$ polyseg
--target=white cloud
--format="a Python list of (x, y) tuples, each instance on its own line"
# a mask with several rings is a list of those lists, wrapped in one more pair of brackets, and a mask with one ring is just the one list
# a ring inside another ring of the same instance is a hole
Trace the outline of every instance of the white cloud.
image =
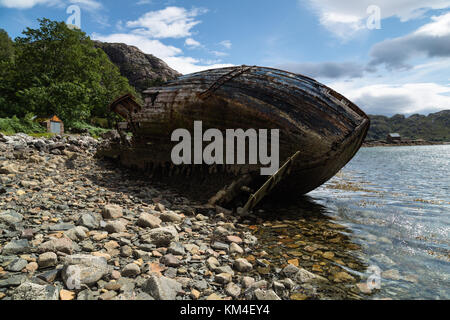
[(197, 8), (190, 10), (186, 10), (185, 8), (177, 7), (168, 7), (158, 11), (151, 11), (146, 13), (137, 20), (127, 22), (127, 27), (132, 28), (137, 28), (134, 32), (154, 38), (179, 38), (188, 37), (192, 35), (191, 29), (201, 22), (195, 19), (197, 16), (206, 12), (206, 10)]
[[(367, 10), (370, 6), (377, 5), (380, 9), (380, 14), (382, 19), (393, 17), (399, 18), (402, 22), (423, 16), (424, 13), (432, 9), (442, 9), (450, 7), (450, 1), (446, 0), (405, 0), (401, 1), (383, 0), (348, 0), (344, 1), (328, 0), (308, 0), (309, 5), (319, 16), (321, 24), (335, 34), (343, 38), (350, 37), (358, 31), (366, 28), (366, 21), (369, 16)], [(305, 2), (299, 0), (300, 5)]]
[(439, 111), (445, 109), (450, 109), (450, 85), (441, 85), (429, 82), (407, 83), (396, 85), (397, 84), (380, 83), (360, 86), (357, 82), (337, 82), (329, 85), (331, 87), (342, 94), (362, 108), (367, 114), (384, 114), (384, 115), (421, 113), (422, 114)]
[(370, 65), (375, 66), (385, 64), (388, 69), (407, 69), (412, 67), (406, 63), (411, 59), (423, 56), (430, 58), (437, 57), (450, 57), (450, 12), (439, 16), (434, 16), (431, 18), (432, 22), (425, 24), (414, 32), (404, 36), (385, 40), (374, 45), (370, 51), (371, 60)]
[[(200, 9), (196, 8), (189, 10), (179, 7), (168, 7), (161, 10), (148, 12), (135, 21), (129, 21), (125, 24), (129, 31), (129, 33), (122, 32), (108, 35), (103, 35), (95, 33), (92, 36), (93, 39), (105, 42), (117, 42), (135, 46), (145, 53), (154, 55), (163, 60), (172, 68), (183, 74), (186, 74), (216, 68), (232, 66), (231, 64), (218, 63), (221, 60), (204, 60), (191, 57), (183, 56), (183, 51), (179, 48), (162, 43), (159, 39), (168, 38), (186, 38), (184, 44), (189, 48), (204, 47), (201, 43), (191, 37), (192, 33), (192, 28), (201, 22), (195, 18), (201, 14), (206, 13), (206, 9)], [(224, 56), (228, 54), (218, 51), (209, 51), (209, 53), (219, 56)], [(119, 21), (115, 27), (119, 30), (124, 29), (123, 24)], [(226, 47), (231, 47), (231, 43), (227, 40), (221, 44)]]
[(164, 44), (158, 40), (153, 39), (149, 39), (141, 35), (120, 33), (108, 35), (103, 35), (95, 33), (91, 36), (93, 40), (98, 40), (103, 42), (120, 43), (126, 43), (124, 44), (135, 46), (145, 53), (152, 54), (162, 59), (174, 56), (182, 53), (182, 50), (173, 46), (169, 46)]
[(24, 9), (28, 9), (33, 7), (37, 5), (47, 5), (51, 6), (61, 4), (61, 0), (0, 0), (0, 6), (6, 7), (9, 8)]
[(413, 33), (419, 35), (423, 35), (436, 37), (440, 37), (445, 36), (450, 34), (450, 13), (449, 13), (438, 16), (434, 16), (430, 19), (434, 22), (431, 22), (421, 27), (417, 30)]
[(203, 71), (205, 70), (217, 68), (227, 67), (234, 66), (231, 64), (204, 64), (206, 65), (199, 64), (201, 61), (191, 57), (177, 56), (172, 57), (168, 57), (163, 60), (172, 68), (182, 73), (182, 74), (186, 74)]
[(79, 5), (81, 7), (87, 10), (91, 11), (95, 11), (102, 8), (103, 6), (100, 2), (93, 0), (69, 0), (70, 3)]
[(221, 41), (219, 44), (227, 49), (231, 49), (232, 45), (232, 42), (229, 40), (223, 40), (225, 41)]
[[(145, 53), (154, 55), (163, 60), (172, 68), (183, 74), (186, 74), (216, 68), (232, 66), (231, 64), (223, 64), (215, 63), (211, 64), (207, 63), (202, 64), (200, 60), (191, 57), (181, 56), (182, 50), (176, 47), (164, 45), (161, 41), (153, 39), (149, 39), (141, 35), (133, 34), (123, 34), (125, 33), (106, 35), (102, 35), (94, 33), (90, 38), (104, 42), (109, 42), (124, 43), (135, 46)], [(209, 61), (213, 63), (217, 61)]]
[(211, 53), (218, 57), (223, 57), (228, 55), (229, 54), (221, 51), (211, 51)]
[(192, 48), (201, 47), (201, 43), (197, 41), (196, 40), (191, 38), (187, 38), (185, 41), (185, 45)]

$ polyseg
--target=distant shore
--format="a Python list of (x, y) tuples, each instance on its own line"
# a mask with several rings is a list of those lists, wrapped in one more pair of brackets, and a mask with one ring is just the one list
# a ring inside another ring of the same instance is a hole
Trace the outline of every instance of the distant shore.
[(382, 141), (384, 140), (379, 140), (377, 141), (367, 141), (363, 143), (362, 147), (378, 147), (382, 146), (386, 147), (395, 146), (420, 146), (439, 145), (449, 145), (450, 143), (450, 142), (440, 142), (421, 140), (405, 140), (392, 142)]

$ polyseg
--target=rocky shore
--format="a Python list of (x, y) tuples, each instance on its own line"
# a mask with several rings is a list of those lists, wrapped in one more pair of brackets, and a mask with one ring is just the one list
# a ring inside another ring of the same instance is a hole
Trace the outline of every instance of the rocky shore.
[[(264, 300), (341, 298), (354, 299), (361, 298), (358, 294), (367, 290), (362, 283), (357, 284), (357, 278), (331, 265), (341, 257), (326, 249), (325, 245), (303, 243), (303, 252), (296, 250), (298, 259), (289, 259), (288, 254), (281, 257), (290, 262), (278, 265), (273, 264), (271, 250), (265, 250), (256, 236), (255, 221), (234, 216), (229, 210), (197, 203), (130, 171), (125, 170), (93, 157), (99, 142), (89, 136), (57, 136), (50, 139), (36, 139), (23, 134), (12, 136), (0, 136), (0, 300), (232, 300)], [(278, 223), (265, 223), (266, 227), (276, 231), (282, 230)], [(314, 232), (307, 233), (303, 227), (306, 236), (317, 237)], [(308, 267), (311, 272), (301, 266), (305, 260)], [(295, 247), (293, 239), (289, 244), (294, 251)], [(321, 226), (317, 232), (325, 232)]]

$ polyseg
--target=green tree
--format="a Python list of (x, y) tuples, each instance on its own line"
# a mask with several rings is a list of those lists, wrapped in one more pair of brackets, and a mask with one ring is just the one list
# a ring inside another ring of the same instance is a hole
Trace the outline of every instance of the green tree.
[(109, 59), (101, 49), (96, 49), (93, 43), (85, 33), (77, 29), (69, 29), (64, 22), (58, 22), (45, 19), (41, 19), (39, 29), (28, 28), (23, 32), (23, 36), (15, 39), (16, 54), (12, 68), (12, 81), (4, 82), (5, 88), (10, 82), (14, 84), (14, 94), (6, 94), (8, 101), (3, 103), (10, 104), (7, 113), (23, 117), (27, 113), (31, 112), (38, 115), (46, 115), (57, 114), (65, 122), (68, 127), (77, 122), (88, 121), (92, 114), (105, 117), (108, 113), (106, 108), (112, 100), (121, 94), (136, 91), (129, 84), (127, 79), (121, 76), (119, 70)]
[(0, 30), (0, 62), (10, 62), (13, 60), (14, 54), (14, 44), (5, 30), (1, 29)]

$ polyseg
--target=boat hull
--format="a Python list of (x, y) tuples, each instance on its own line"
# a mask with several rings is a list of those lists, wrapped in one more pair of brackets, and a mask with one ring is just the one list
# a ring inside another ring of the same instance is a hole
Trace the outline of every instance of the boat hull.
[[(290, 169), (290, 173), (272, 191), (290, 192), (304, 194), (316, 188), (331, 178), (355, 155), (365, 138), (370, 122), (367, 116), (353, 103), (331, 89), (308, 77), (271, 68), (242, 66), (211, 70), (184, 76), (161, 87), (150, 88), (144, 92), (145, 105), (139, 110), (134, 109), (127, 115), (127, 120), (133, 130), (133, 140), (130, 146), (116, 146), (120, 160), (125, 165), (157, 173), (159, 177), (174, 181), (179, 173), (200, 179), (208, 191), (201, 191), (202, 196), (210, 197), (240, 177), (247, 175), (246, 184), (251, 185), (251, 189), (257, 188), (268, 178), (260, 175), (261, 165), (207, 165), (174, 166), (171, 160), (171, 152), (176, 143), (171, 141), (171, 136), (174, 130), (181, 128), (187, 129), (194, 137), (194, 121), (202, 121), (203, 132), (210, 128), (219, 129), (225, 137), (226, 129), (279, 129), (279, 155), (280, 165), (299, 150), (298, 156)], [(112, 109), (118, 108), (113, 104)]]

